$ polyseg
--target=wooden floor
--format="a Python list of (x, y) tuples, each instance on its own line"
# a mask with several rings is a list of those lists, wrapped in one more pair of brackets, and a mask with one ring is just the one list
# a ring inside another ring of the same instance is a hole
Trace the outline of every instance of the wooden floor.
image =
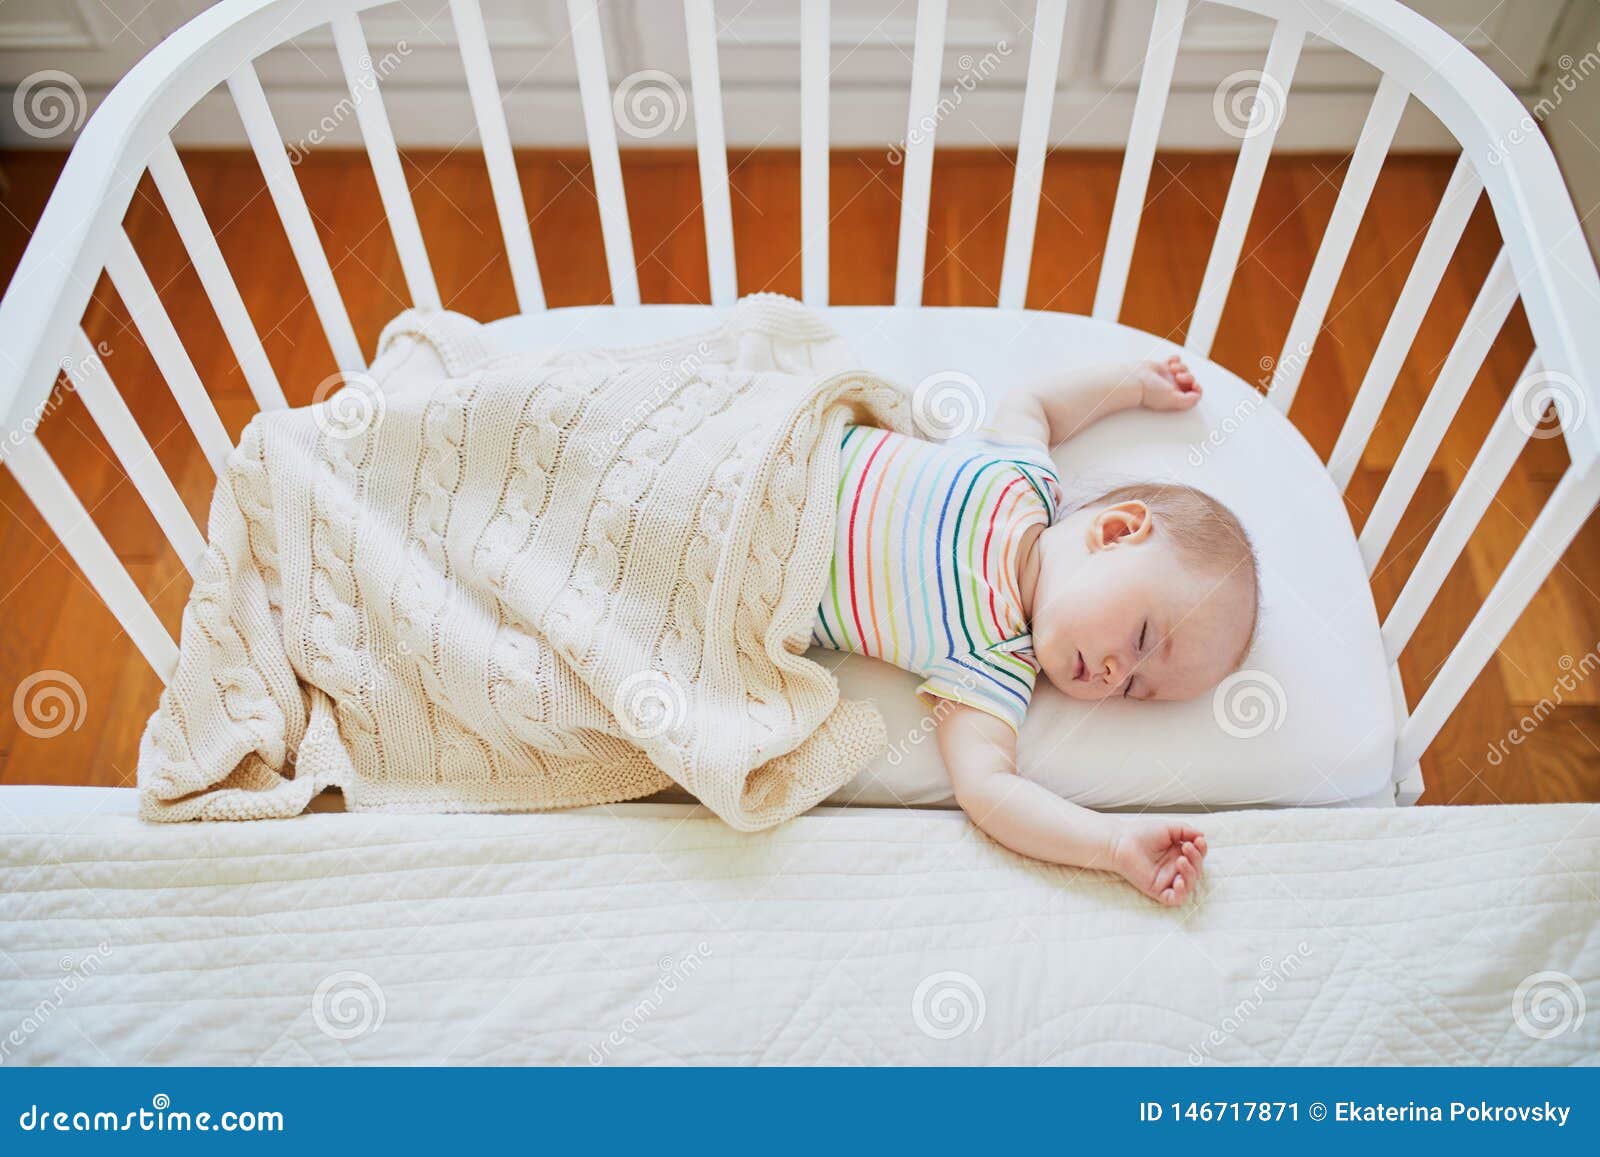
[[(133, 782), (138, 737), (160, 685), (8, 477), (0, 471), (0, 689), (7, 695), (42, 671), (83, 690), (58, 736), (14, 711), (0, 712), (0, 782), (121, 785)], [(1557, 683), (1600, 639), (1600, 519), (1586, 529), (1424, 760), (1430, 804), (1600, 799), (1600, 675), (1567, 693)], [(1386, 166), (1291, 416), (1326, 457), (1454, 163), (1447, 157), (1392, 157)], [(292, 405), (303, 403), (334, 366), (252, 157), (241, 152), (196, 152), (184, 159)], [(1269, 169), (1213, 357), (1249, 380), (1261, 379), (1260, 357), (1278, 352), (1342, 177), (1342, 158), (1275, 157)], [(1182, 336), (1231, 174), (1232, 157), (1163, 154), (1154, 174), (1122, 320), (1161, 335)], [(446, 305), (485, 320), (515, 311), (512, 285), (480, 156), (414, 153), (405, 162)], [(925, 298), (929, 304), (992, 305), (997, 295), (1013, 162), (997, 152), (940, 151), (936, 160)], [(297, 170), (364, 348), (370, 354), (382, 324), (407, 305), (401, 273), (364, 156), (336, 153), (310, 157)], [(175, 631), (189, 582), (77, 400), (69, 396), (45, 421), (40, 435), (169, 627)], [(1091, 306), (1119, 168), (1116, 156), (1062, 152), (1049, 160), (1027, 305), (1086, 314)], [(1415, 703), (1566, 464), (1559, 439), (1532, 442), (1405, 655), (1401, 670)], [(683, 153), (631, 153), (624, 166), (644, 301), (693, 302), (709, 299), (695, 159)], [(608, 287), (590, 174), (584, 154), (542, 153), (521, 156), (519, 166), (550, 306), (605, 302)], [(1352, 518), (1363, 520), (1499, 244), (1491, 214), (1480, 205), (1349, 491)], [(832, 297), (837, 304), (880, 304), (892, 300), (900, 174), (880, 153), (836, 154), (833, 166)], [(145, 181), (125, 223), (232, 434), (237, 434), (255, 407), (154, 189)], [(1512, 318), (1431, 467), (1374, 583), (1382, 613), (1392, 601), (1532, 346), (1520, 309)], [(799, 293), (799, 168), (796, 154), (766, 151), (731, 157), (736, 248), (741, 289)], [(202, 527), (212, 478), (114, 292), (102, 280), (85, 325)], [(60, 169), (58, 156), (0, 152), (0, 269), (9, 278)], [(1563, 700), (1514, 748), (1502, 741), (1536, 703)]]

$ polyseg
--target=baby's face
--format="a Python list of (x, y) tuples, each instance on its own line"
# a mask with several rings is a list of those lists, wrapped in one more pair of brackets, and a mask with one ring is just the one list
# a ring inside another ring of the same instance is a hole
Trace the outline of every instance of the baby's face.
[(1041, 535), (1031, 631), (1035, 654), (1049, 680), (1066, 695), (1088, 701), (1123, 695), (1133, 699), (1188, 699), (1202, 694), (1230, 674), (1247, 644), (1254, 616), (1249, 575), (1226, 575), (1190, 563), (1156, 527), (1154, 518), (1141, 502), (1074, 512)]

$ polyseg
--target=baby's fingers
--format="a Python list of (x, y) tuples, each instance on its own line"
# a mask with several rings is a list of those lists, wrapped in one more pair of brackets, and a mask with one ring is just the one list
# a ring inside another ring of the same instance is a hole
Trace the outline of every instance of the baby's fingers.
[(1160, 901), (1164, 906), (1175, 907), (1181, 905), (1187, 897), (1188, 887), (1183, 875), (1174, 877), (1172, 884), (1161, 892)]
[(1193, 374), (1181, 358), (1174, 356), (1167, 363), (1168, 374), (1172, 381), (1184, 392), (1194, 391), (1198, 392), (1198, 384)]
[(1158, 874), (1155, 887), (1151, 894), (1157, 901), (1165, 906), (1178, 906), (1193, 892), (1198, 876), (1198, 867), (1185, 856), (1179, 855), (1163, 867)]
[(1181, 857), (1175, 857), (1169, 859), (1159, 867), (1156, 873), (1154, 884), (1154, 892), (1158, 895), (1172, 884), (1180, 869)]
[(1195, 868), (1192, 861), (1182, 854), (1178, 854), (1169, 858), (1158, 870), (1155, 885), (1158, 892), (1164, 890), (1170, 885), (1175, 886), (1179, 880), (1187, 877), (1192, 884), (1195, 874)]

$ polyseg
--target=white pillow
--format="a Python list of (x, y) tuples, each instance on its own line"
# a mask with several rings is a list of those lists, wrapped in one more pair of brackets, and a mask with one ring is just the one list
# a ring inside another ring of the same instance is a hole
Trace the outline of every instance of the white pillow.
[[(974, 308), (839, 307), (822, 312), (867, 366), (911, 388), (933, 374), (969, 374), (993, 407), (1013, 385), (1082, 364), (1185, 354), (1205, 391), (1201, 405), (1185, 415), (1126, 412), (1097, 423), (1055, 453), (1067, 490), (1138, 479), (1173, 479), (1205, 489), (1233, 508), (1255, 541), (1261, 564), (1262, 604), (1258, 638), (1240, 673), (1212, 694), (1184, 703), (1079, 702), (1062, 695), (1041, 678), (1022, 730), (1019, 748), (1022, 774), (1077, 802), (1094, 807), (1296, 805), (1390, 801), (1395, 718), (1375, 609), (1342, 501), (1319, 460), (1292, 425), (1253, 388), (1223, 368), (1142, 331), (1068, 314)], [(913, 692), (921, 678), (873, 660), (814, 648), (809, 655), (836, 671), (844, 696), (876, 700), (888, 724), (889, 751), (831, 799), (834, 803), (954, 805), (927, 713)], [(631, 344), (691, 333), (716, 323), (721, 313), (703, 306), (558, 309), (506, 319), (492, 328), (504, 348)]]
[[(1083, 702), (1070, 699), (1041, 677), (1019, 738), (1021, 773), (1066, 797), (1092, 807), (1342, 804), (1384, 795), (1391, 785), (1395, 719), (1375, 608), (1342, 499), (1300, 433), (1258, 391), (1210, 361), (1188, 357), (1206, 393), (1196, 410), (1183, 415), (1130, 412), (1106, 418), (1055, 451), (1066, 489), (1096, 492), (1133, 479), (1170, 479), (1206, 490), (1233, 508), (1255, 542), (1261, 566), (1262, 602), (1258, 638), (1241, 669), (1213, 693), (1183, 703)], [(1078, 364), (1185, 352), (1176, 346), (1128, 328), (1058, 315), (1010, 315), (987, 310), (940, 310), (930, 328), (880, 318), (867, 332), (834, 319), (868, 367), (892, 367), (909, 387), (930, 374), (952, 370), (972, 375), (994, 403), (1016, 382)], [(811, 656), (835, 668), (844, 696), (875, 699), (886, 718), (890, 747), (885, 756), (834, 797), (834, 802), (946, 804), (953, 802), (925, 709), (912, 692), (919, 678), (875, 661), (813, 649)]]

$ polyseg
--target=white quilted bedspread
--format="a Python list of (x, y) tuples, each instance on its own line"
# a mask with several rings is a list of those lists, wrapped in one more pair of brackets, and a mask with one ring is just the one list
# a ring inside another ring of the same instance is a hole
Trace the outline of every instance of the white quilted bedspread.
[(144, 826), (129, 816), (10, 809), (0, 788), (0, 1063), (368, 1063), (996, 1063), (1596, 1063), (1600, 1051), (1600, 809), (1592, 805), (1227, 813), (1204, 820), (1214, 846), (1199, 903), (1179, 912), (1158, 909), (1110, 877), (1041, 867), (998, 849), (955, 814), (857, 810), (807, 815), (767, 834), (741, 835), (698, 810), (664, 805), (536, 816), (317, 815), (255, 824)]

